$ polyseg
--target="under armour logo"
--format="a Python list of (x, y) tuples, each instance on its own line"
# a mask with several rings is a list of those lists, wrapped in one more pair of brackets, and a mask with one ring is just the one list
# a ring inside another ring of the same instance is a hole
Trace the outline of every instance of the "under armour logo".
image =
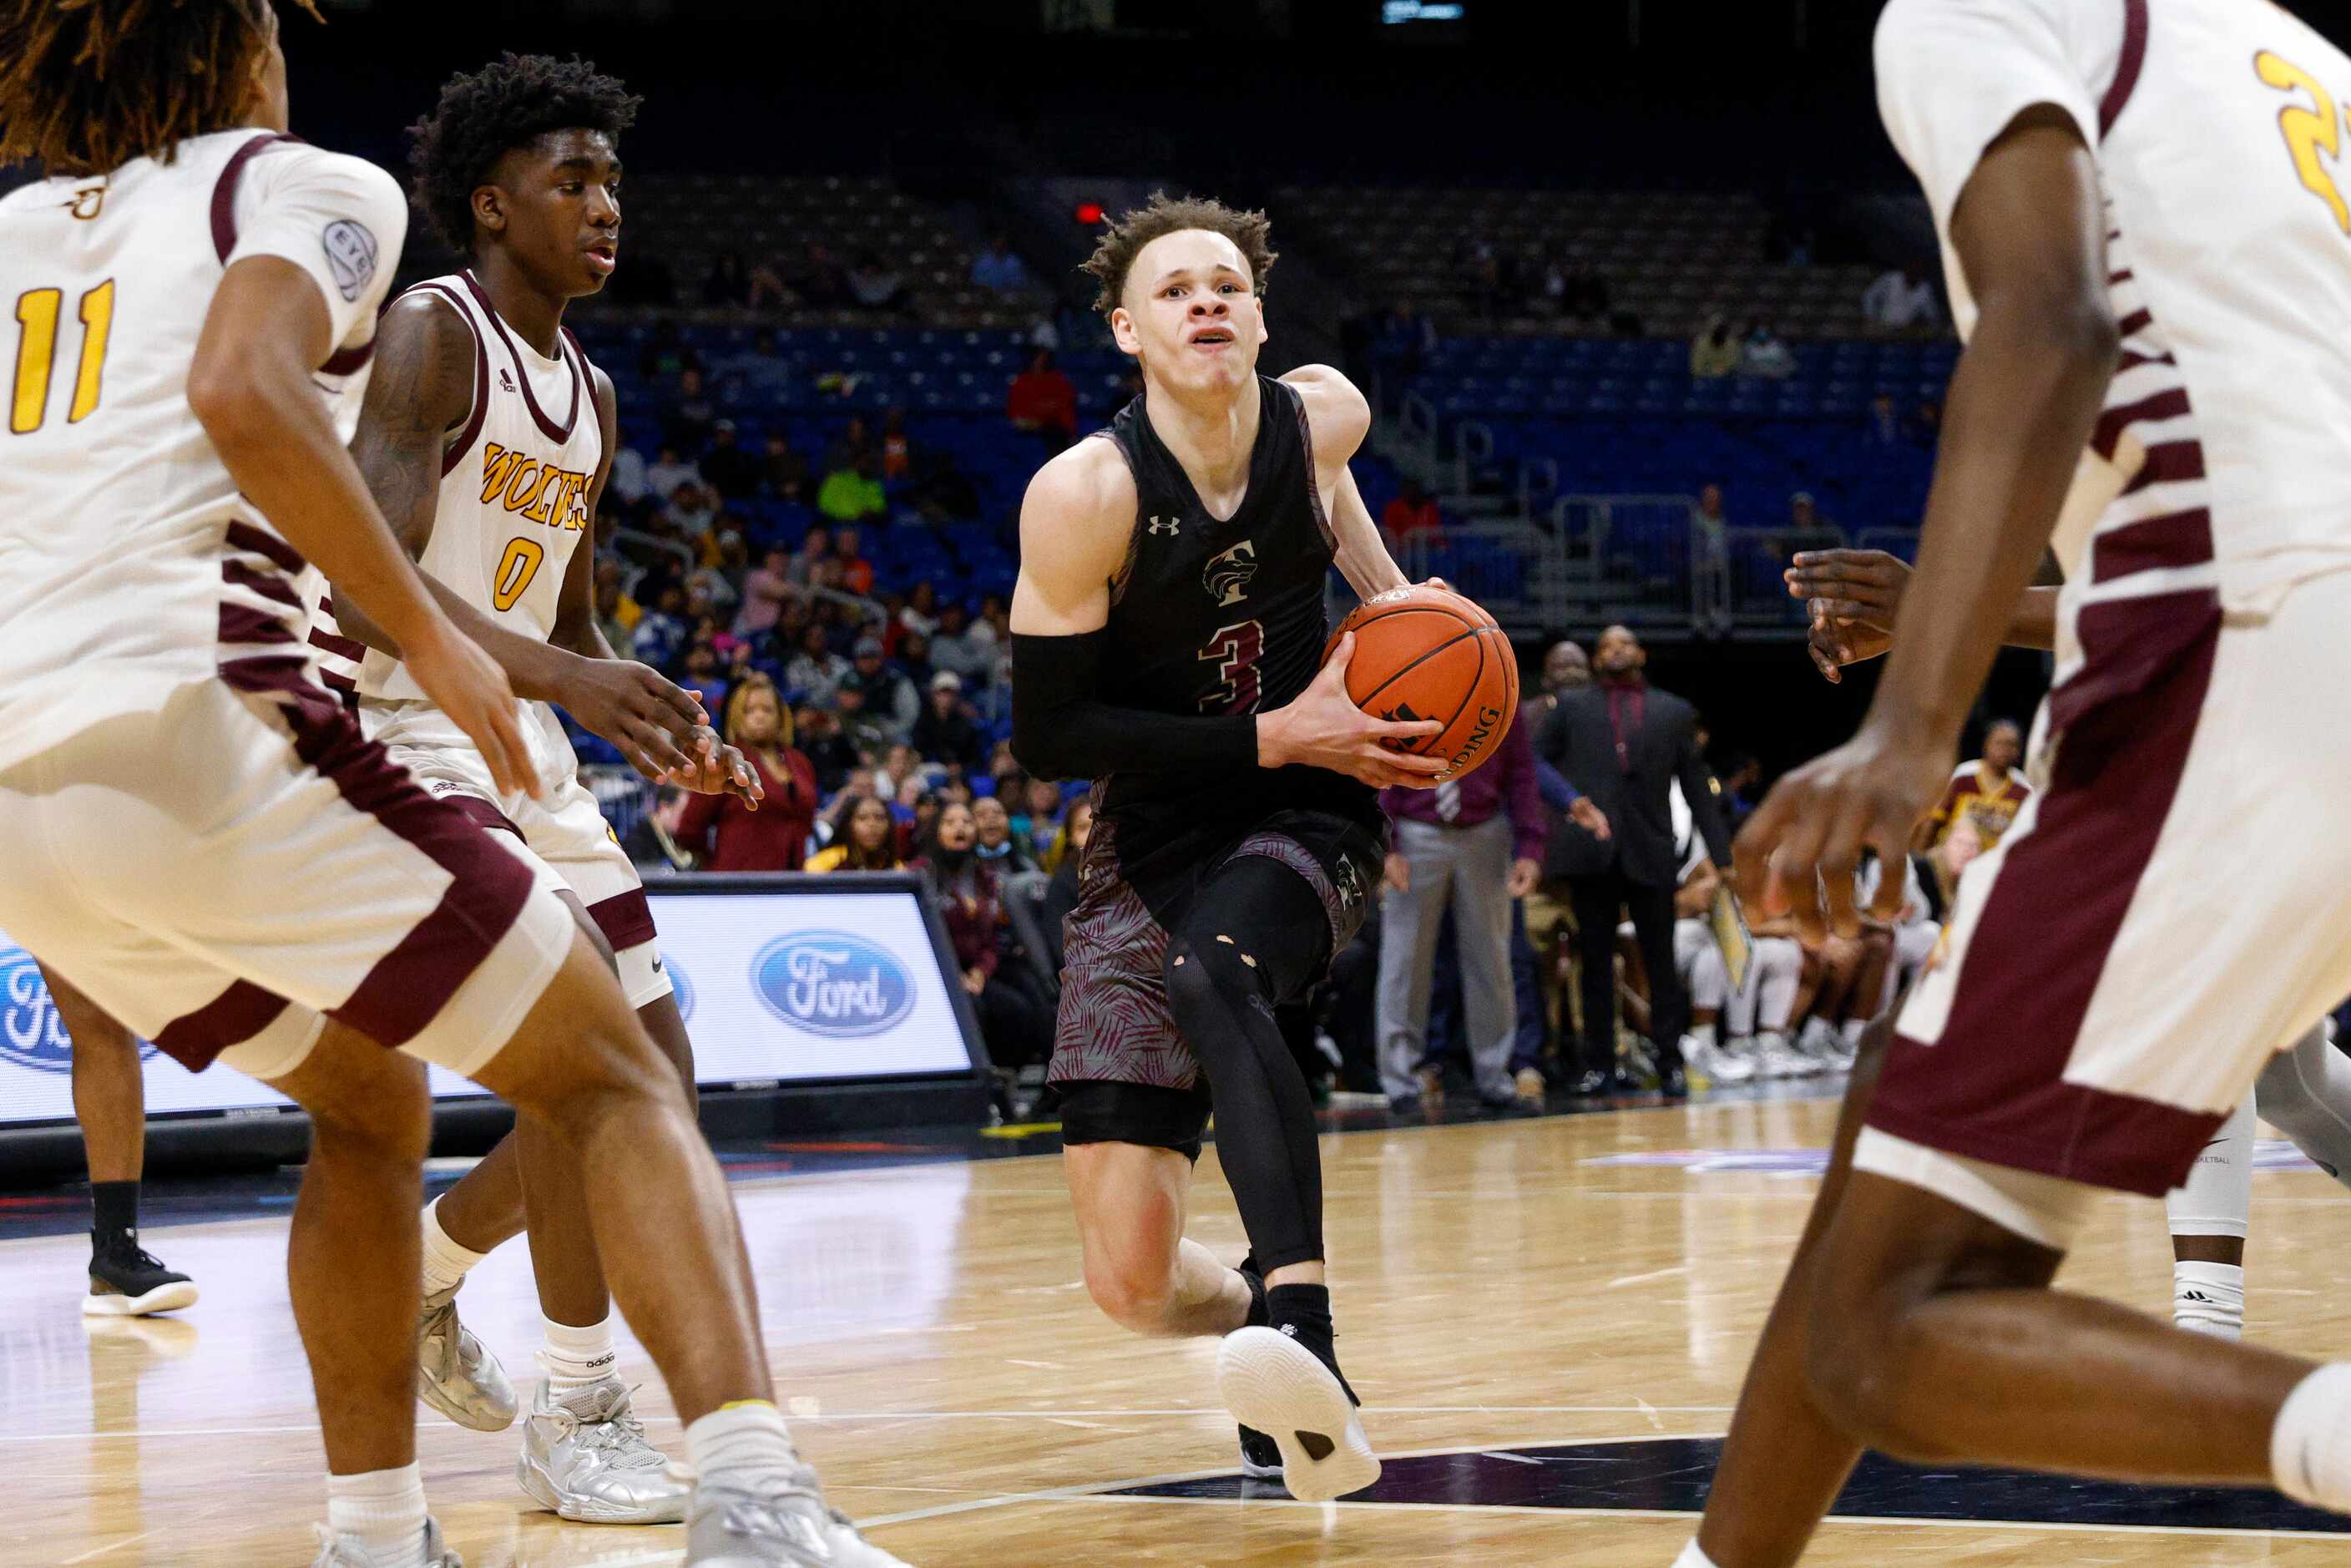
[(517, 390), (508, 371), (502, 367), (499, 372), (499, 382), (501, 389), (508, 392), (513, 392)]
[(1180, 517), (1165, 518), (1154, 516), (1147, 520), (1146, 530), (1149, 534), (1155, 536), (1164, 534), (1172, 537), (1177, 535), (1180, 526)]

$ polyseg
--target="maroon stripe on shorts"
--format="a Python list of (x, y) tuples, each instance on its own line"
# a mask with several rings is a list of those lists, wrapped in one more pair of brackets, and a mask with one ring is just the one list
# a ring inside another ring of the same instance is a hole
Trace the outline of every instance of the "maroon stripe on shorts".
[(308, 656), (258, 656), (225, 662), (217, 672), (234, 689), (277, 699), (300, 760), (333, 782), (348, 804), (370, 815), (454, 877), (437, 905), (373, 967), (348, 998), (328, 1014), (390, 1049), (402, 1045), (428, 1026), (518, 919), (533, 886), (533, 874), (520, 860), (491, 844), (462, 809), (428, 795), (379, 743), (367, 740), (353, 715), (309, 678)]
[[(2032, 831), (2002, 846), (2008, 859), (1992, 884), (1962, 960), (1948, 1019), (1935, 1045), (1896, 1037), (1866, 1117), (1869, 1126), (1948, 1153), (2153, 1197), (2178, 1186), (2224, 1117), (2064, 1081), (2100, 977), (2175, 800), (2210, 685), (2220, 629), (2215, 619), (2186, 656), (2130, 696), (2089, 712), (2066, 728)], [(2168, 1049), (2193, 1053), (2204, 1041), (2179, 1038)]]
[(290, 643), (299, 641), (294, 629), (281, 615), (224, 601), (217, 608), (217, 638), (220, 643), (232, 645)]
[(2124, 495), (2132, 494), (2153, 484), (2205, 478), (2206, 471), (2200, 443), (2193, 439), (2160, 443), (2147, 447), (2144, 463), (2120, 492)]
[(328, 632), (313, 626), (308, 632), (308, 640), (310, 644), (345, 659), (356, 662), (363, 660), (367, 652), (365, 645), (352, 639)]
[(2116, 324), (2119, 336), (2126, 340), (2152, 324), (2151, 310), (2141, 308), (2124, 316)]
[(485, 831), (507, 832), (520, 841), (523, 838), (519, 829), (495, 803), (476, 796), (462, 793), (454, 793), (441, 798), (446, 803), (454, 807)]
[(2116, 374), (2148, 364), (2176, 365), (2175, 356), (2169, 352), (2155, 355), (2149, 355), (2126, 350), (2118, 358)]
[(2174, 663), (2220, 622), (2218, 592), (2211, 589), (2192, 589), (2169, 593), (2141, 595), (2098, 601), (2083, 606), (2075, 617), (2075, 636), (2085, 656), (2082, 667), (2050, 694), (2053, 727), (2063, 730), (2098, 707), (2135, 694)]
[(2191, 566), (2213, 559), (2214, 554), (2209, 509), (2198, 507), (2152, 517), (2095, 536), (2092, 542), (2092, 581), (2100, 582), (2149, 570)]
[(238, 147), (223, 166), (211, 195), (209, 215), (211, 232), (218, 260), (225, 266), (235, 246), (235, 198), (246, 166), (255, 155), (278, 143), (298, 144), (300, 139), (287, 134), (266, 132), (256, 135)]
[(2116, 76), (2100, 100), (2098, 133), (2102, 141), (2129, 100), (2142, 72), (2148, 36), (2148, 15), (2146, 0), (2122, 0), (2124, 32)]
[(331, 690), (340, 695), (356, 695), (356, 682), (350, 677), (331, 670), (322, 669), (318, 672), (321, 679)]
[(655, 940), (657, 933), (645, 892), (639, 887), (586, 906), (587, 911), (615, 954)]
[(202, 1071), (223, 1052), (256, 1036), (276, 1020), (287, 1008), (286, 1000), (243, 979), (233, 981), (218, 997), (195, 1011), (173, 1019), (153, 1037), (155, 1046), (193, 1071)]
[(259, 571), (236, 559), (223, 561), (223, 576), (225, 582), (281, 603), (298, 612), (303, 608), (298, 591), (284, 578), (277, 574)]
[(225, 543), (230, 549), (262, 556), (288, 574), (298, 574), (307, 570), (308, 563), (304, 557), (289, 544), (271, 532), (247, 522), (233, 519), (226, 524)]
[(2179, 416), (2191, 411), (2186, 389), (2174, 387), (2137, 401), (2103, 411), (2095, 427), (2091, 445), (2101, 458), (2111, 461), (2123, 432), (2131, 424)]

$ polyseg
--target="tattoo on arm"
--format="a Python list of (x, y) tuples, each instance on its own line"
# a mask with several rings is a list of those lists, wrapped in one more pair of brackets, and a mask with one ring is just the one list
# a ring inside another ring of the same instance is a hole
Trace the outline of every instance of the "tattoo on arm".
[(388, 312), (379, 329), (375, 369), (366, 394), (352, 452), (363, 478), (410, 558), (420, 559), (431, 534), (443, 473), (442, 460), (446, 432), (469, 413), (474, 390), (474, 349), (471, 331), (454, 308), (428, 292), (406, 295)]

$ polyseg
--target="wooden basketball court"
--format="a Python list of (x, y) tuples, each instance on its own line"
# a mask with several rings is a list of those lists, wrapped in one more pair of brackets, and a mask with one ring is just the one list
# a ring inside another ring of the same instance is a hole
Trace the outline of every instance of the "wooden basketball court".
[[(1085, 1299), (1057, 1159), (949, 1160), (737, 1186), (780, 1392), (834, 1499), (884, 1545), (922, 1568), (1050, 1563), (1667, 1565), (1687, 1536), (1712, 1450), (1679, 1440), (1721, 1434), (1758, 1327), (1817, 1184), (1807, 1172), (1831, 1125), (1828, 1102), (1786, 1100), (1353, 1133), (1324, 1139), (1342, 1354), (1389, 1471), (1376, 1500), (1321, 1507), (1235, 1495), (1233, 1429), (1213, 1400), (1211, 1342), (1143, 1342), (1114, 1328)], [(202, 1284), (204, 1300), (183, 1316), (87, 1329), (78, 1309), (87, 1243), (78, 1236), (0, 1243), (9, 1311), (0, 1334), (11, 1500), (0, 1518), (0, 1562), (16, 1564), (297, 1566), (311, 1559), (323, 1461), (282, 1277), (285, 1221), (265, 1218), (154, 1231), (150, 1240)], [(2283, 1504), (2252, 1493), (2137, 1508), (2089, 1490), (1908, 1473), (1875, 1488), (1866, 1519), (1825, 1526), (1809, 1563), (2332, 1564), (2351, 1557), (2351, 1535), (2274, 1528)], [(471, 1568), (674, 1563), (682, 1531), (571, 1526), (527, 1509), (512, 1479), (518, 1434), (476, 1435), (422, 1411), (421, 1454), (434, 1509)], [(2249, 1318), (2254, 1337), (2335, 1355), (2351, 1341), (2339, 1281), (2351, 1248), (2351, 1205), (2325, 1176), (2301, 1169), (2256, 1179)], [(2158, 1207), (2116, 1198), (2067, 1275), (2074, 1283), (2167, 1311), (2169, 1250)], [(513, 1246), (478, 1270), (461, 1300), (469, 1321), (527, 1385), (538, 1330), (524, 1249)], [(1211, 1153), (1203, 1162), (1194, 1235), (1235, 1258), (1243, 1238)], [(653, 1438), (676, 1453), (679, 1430), (649, 1365), (627, 1344)]]

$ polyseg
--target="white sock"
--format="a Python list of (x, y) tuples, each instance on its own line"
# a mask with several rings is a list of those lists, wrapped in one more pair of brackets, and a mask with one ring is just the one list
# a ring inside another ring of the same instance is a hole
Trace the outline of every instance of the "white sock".
[(539, 1359), (548, 1375), (552, 1395), (558, 1398), (604, 1380), (613, 1375), (616, 1360), (610, 1314), (594, 1324), (582, 1327), (568, 1326), (542, 1314), (545, 1340)]
[(2281, 1408), (2273, 1431), (2271, 1446), (2273, 1478), (2278, 1490), (2301, 1502), (2337, 1511), (2351, 1511), (2351, 1363), (2335, 1362), (2321, 1366), (2294, 1387)]
[(781, 1413), (772, 1402), (761, 1400), (734, 1401), (688, 1425), (684, 1432), (689, 1461), (703, 1485), (714, 1483), (758, 1492), (769, 1490), (801, 1467)]
[(1672, 1568), (1719, 1568), (1701, 1549), (1694, 1537), (1675, 1562)]
[(422, 1211), (421, 1225), (423, 1239), (423, 1292), (429, 1295), (459, 1284), (473, 1267), (480, 1262), (486, 1254), (474, 1251), (453, 1241), (442, 1228), (437, 1218), (438, 1197)]
[(2176, 1261), (2174, 1267), (2175, 1284), (2174, 1322), (2180, 1328), (2231, 1340), (2241, 1339), (2244, 1315), (2244, 1272), (2241, 1266), (2199, 1261)]
[(328, 1523), (334, 1533), (356, 1536), (362, 1542), (380, 1568), (426, 1568), (423, 1555), (426, 1507), (419, 1464), (413, 1462), (399, 1469), (328, 1477)]
[(1688, 1032), (1689, 1038), (1699, 1051), (1712, 1051), (1716, 1044), (1717, 1025), (1711, 1023), (1692, 1025)]
[(1857, 1051), (1870, 1020), (1852, 1018), (1842, 1026), (1842, 1033), (1844, 1044)]

